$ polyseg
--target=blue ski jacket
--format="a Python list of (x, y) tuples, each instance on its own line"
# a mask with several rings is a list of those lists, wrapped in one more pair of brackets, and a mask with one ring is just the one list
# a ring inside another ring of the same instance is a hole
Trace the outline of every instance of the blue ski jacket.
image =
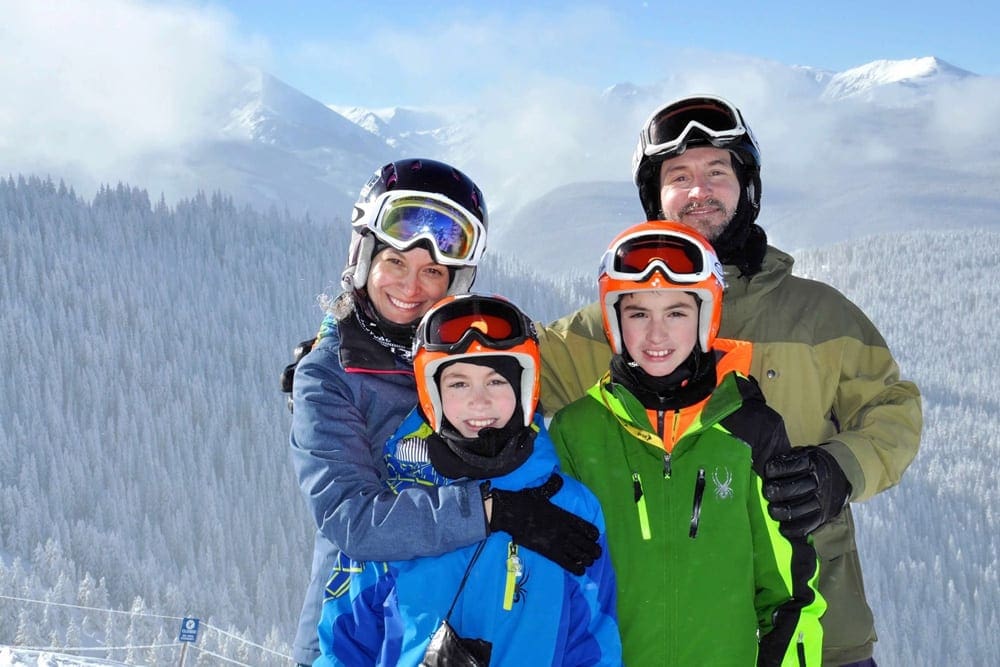
[[(621, 665), (621, 644), (616, 618), (615, 582), (606, 543), (604, 519), (597, 498), (578, 481), (563, 476), (564, 486), (552, 497), (552, 502), (596, 524), (603, 555), (581, 576), (575, 576), (543, 557), (519, 547), (506, 532), (495, 532), (485, 539), (480, 556), (468, 567), (478, 546), (465, 546), (440, 556), (388, 562), (342, 562), (329, 581), (319, 632), (323, 654), (314, 667), (377, 665), (419, 666), (430, 639), (455, 601), (449, 622), (460, 637), (484, 640), (492, 644), (490, 665)], [(412, 456), (414, 439), (425, 438), (432, 431), (414, 409), (386, 445), (388, 484), (399, 491), (415, 484), (452, 484), (433, 470), (425, 456)], [(542, 485), (558, 467), (558, 460), (540, 415), (535, 415), (538, 432), (531, 457), (514, 472), (489, 480), (494, 488), (512, 490)], [(468, 580), (456, 597), (468, 568)]]
[(298, 363), (294, 380), (290, 455), (302, 492), (317, 527), (310, 584), (305, 597), (292, 654), (297, 663), (310, 664), (319, 656), (317, 629), (323, 601), (323, 588), (342, 551), (359, 560), (405, 559), (442, 553), (483, 540), (488, 530), (478, 483), (469, 482), (443, 487), (429, 487), (396, 494), (385, 487), (384, 444), (417, 401), (412, 368), (378, 345), (358, 324), (353, 313), (339, 323), (327, 316), (314, 349)]

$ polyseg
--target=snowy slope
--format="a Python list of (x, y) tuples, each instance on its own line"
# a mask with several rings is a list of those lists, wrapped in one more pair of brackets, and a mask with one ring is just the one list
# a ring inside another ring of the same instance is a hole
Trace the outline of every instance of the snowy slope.
[(395, 150), (397, 155), (426, 157), (444, 159), (444, 155), (453, 155), (463, 142), (473, 120), (469, 112), (460, 110), (435, 110), (394, 107), (374, 109), (328, 105), (331, 109), (384, 141)]

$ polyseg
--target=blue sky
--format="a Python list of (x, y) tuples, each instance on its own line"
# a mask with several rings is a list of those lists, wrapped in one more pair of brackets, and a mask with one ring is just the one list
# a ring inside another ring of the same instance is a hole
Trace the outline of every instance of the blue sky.
[(914, 1), (813, 3), (716, 0), (711, 3), (641, 2), (509, 2), (501, 3), (319, 1), (205, 0), (183, 3), (157, 0), (159, 7), (195, 7), (223, 21), (239, 59), (256, 63), (297, 88), (326, 103), (369, 106), (438, 104), (476, 95), (490, 85), (515, 85), (520, 77), (547, 78), (599, 88), (626, 81), (642, 84), (656, 81), (672, 58), (728, 53), (840, 71), (876, 60), (936, 56), (956, 66), (983, 75), (1000, 75), (1000, 50), (989, 26), (1000, 26), (1000, 7), (995, 3), (932, 2)]

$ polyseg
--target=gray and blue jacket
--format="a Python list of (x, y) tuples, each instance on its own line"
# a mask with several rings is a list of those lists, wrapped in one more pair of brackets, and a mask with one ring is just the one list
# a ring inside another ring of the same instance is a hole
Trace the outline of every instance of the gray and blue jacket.
[(317, 526), (310, 583), (303, 606), (294, 646), (294, 660), (309, 665), (319, 656), (317, 631), (325, 584), (341, 551), (358, 560), (404, 559), (439, 554), (480, 542), (488, 532), (478, 483), (471, 482), (393, 493), (383, 482), (388, 476), (383, 455), (384, 444), (417, 401), (412, 369), (378, 344), (361, 328), (353, 314), (338, 323), (328, 316), (312, 351), (298, 363), (294, 379), (290, 455), (304, 498)]

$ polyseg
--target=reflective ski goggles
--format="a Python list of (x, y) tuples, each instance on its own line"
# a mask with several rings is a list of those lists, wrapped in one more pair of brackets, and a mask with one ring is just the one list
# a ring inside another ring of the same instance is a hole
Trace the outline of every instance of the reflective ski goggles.
[(752, 136), (738, 109), (725, 99), (712, 96), (687, 98), (667, 104), (654, 112), (647, 120), (640, 134), (641, 153), (647, 156), (654, 156), (681, 152), (694, 131), (716, 147), (723, 148), (745, 135)]
[(717, 267), (718, 261), (706, 247), (695, 239), (679, 232), (649, 230), (626, 236), (608, 249), (601, 260), (600, 273), (616, 280), (635, 281), (645, 280), (657, 268), (671, 282), (684, 285), (698, 283), (712, 276), (713, 272), (721, 276), (721, 267)]
[(498, 350), (508, 350), (529, 340), (537, 340), (533, 324), (519, 309), (505, 299), (482, 295), (457, 295), (441, 305), (433, 307), (422, 319), (415, 337), (415, 347), (429, 351), (456, 354), (467, 351), (473, 342), (477, 341), (486, 348)]
[(435, 258), (440, 264), (451, 266), (475, 265), (481, 257), (484, 247), (485, 227), (477, 217), (445, 196), (427, 192), (399, 190), (385, 193), (375, 202), (377, 209), (375, 214), (369, 217), (367, 226), (377, 237), (398, 250), (406, 250), (420, 240), (427, 240), (433, 247)]

